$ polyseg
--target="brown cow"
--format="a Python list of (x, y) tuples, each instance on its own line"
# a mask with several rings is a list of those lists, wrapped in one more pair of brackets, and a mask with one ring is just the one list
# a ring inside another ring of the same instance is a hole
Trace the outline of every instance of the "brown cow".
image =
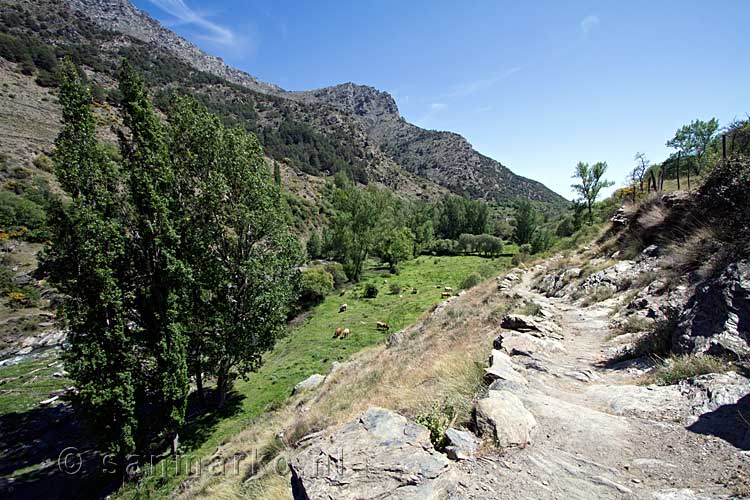
[(349, 328), (345, 328), (342, 333), (340, 338), (344, 339), (345, 338), (349, 336), (350, 332)]
[(376, 329), (379, 330), (388, 331), (390, 328), (388, 324), (389, 323), (378, 321), (376, 323)]
[(343, 328), (339, 327), (337, 328), (336, 328), (333, 336), (334, 340), (336, 338), (339, 338), (342, 333), (342, 329)]

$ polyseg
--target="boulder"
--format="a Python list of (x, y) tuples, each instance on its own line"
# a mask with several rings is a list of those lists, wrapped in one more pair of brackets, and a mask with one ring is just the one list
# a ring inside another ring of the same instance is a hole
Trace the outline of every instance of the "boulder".
[(489, 361), (489, 367), (485, 371), (485, 379), (489, 382), (497, 380), (504, 380), (526, 386), (527, 381), (521, 374), (517, 372), (511, 360), (510, 356), (504, 352), (493, 349)]
[(501, 327), (505, 329), (521, 332), (525, 332), (538, 337), (548, 337), (558, 339), (563, 339), (562, 332), (559, 326), (550, 320), (540, 320), (526, 315), (514, 314), (510, 314), (503, 317), (501, 321)]
[(649, 257), (656, 257), (660, 255), (661, 251), (659, 246), (657, 245), (651, 245), (647, 247), (640, 253), (644, 256)]
[(743, 260), (729, 265), (718, 278), (712, 278), (704, 281), (697, 286), (693, 295), (687, 302), (678, 319), (678, 324), (673, 341), (675, 351), (682, 353), (730, 354), (736, 357), (750, 356), (750, 261)]
[(439, 498), (447, 497), (454, 493), (457, 486), (457, 472), (450, 467), (451, 463), (446, 456), (434, 450), (428, 429), (386, 409), (371, 407), (358, 418), (331, 435), (321, 437), (315, 440), (290, 462), (292, 490), (295, 499), (306, 499), (333, 498), (341, 500), (387, 498), (406, 499)]
[(531, 434), (536, 425), (536, 421), (534, 417), (524, 406), (520, 399), (512, 393), (504, 390), (500, 391), (491, 390), (488, 397), (476, 402), (474, 413), (475, 425), (480, 435), (490, 437), (499, 448), (518, 447), (524, 447), (531, 442)]
[(311, 390), (321, 385), (325, 380), (325, 376), (318, 374), (314, 374), (306, 379), (298, 383), (294, 386), (293, 395), (302, 391)]
[(449, 444), (446, 446), (445, 451), (448, 457), (454, 460), (465, 460), (474, 456), (479, 448), (480, 440), (472, 433), (468, 431), (455, 429), (451, 427), (446, 430), (445, 435)]

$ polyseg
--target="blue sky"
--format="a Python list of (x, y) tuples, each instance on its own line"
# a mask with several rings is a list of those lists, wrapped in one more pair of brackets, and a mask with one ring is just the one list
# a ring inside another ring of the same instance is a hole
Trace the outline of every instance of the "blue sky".
[(608, 161), (611, 179), (622, 183), (637, 151), (644, 151), (652, 161), (661, 161), (670, 151), (663, 145), (682, 123), (716, 116), (722, 124), (750, 113), (750, 36), (747, 27), (750, 20), (750, 1), (693, 2), (689, 1), (607, 2), (404, 1), (174, 0), (135, 0), (134, 4), (208, 52), (257, 77), (290, 90), (311, 89), (351, 81), (391, 92), (406, 120), (426, 128), (455, 131), (465, 136), (477, 150), (498, 160), (519, 174), (536, 179), (571, 199), (570, 176), (576, 161)]

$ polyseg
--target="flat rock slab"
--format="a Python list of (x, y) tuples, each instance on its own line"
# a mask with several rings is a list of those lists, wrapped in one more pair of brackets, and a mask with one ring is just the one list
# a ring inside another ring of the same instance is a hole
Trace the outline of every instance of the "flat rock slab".
[(372, 406), (357, 419), (347, 424), (332, 435), (318, 439), (293, 459), (290, 464), (294, 499), (379, 499), (384, 498), (405, 499), (443, 498), (453, 493), (458, 486), (457, 472), (450, 467), (451, 463), (446, 456), (434, 450), (429, 438), (430, 434), (427, 428), (389, 410)]
[(501, 321), (501, 326), (503, 329), (512, 330), (520, 332), (525, 332), (538, 337), (550, 337), (558, 340), (563, 338), (562, 331), (559, 326), (549, 319), (537, 319), (531, 316), (516, 314), (511, 314), (503, 317)]
[(509, 355), (502, 351), (493, 349), (489, 361), (489, 367), (485, 371), (485, 379), (490, 382), (497, 380), (502, 380), (526, 386), (527, 381), (515, 368), (513, 363)]
[(446, 447), (445, 451), (449, 458), (456, 460), (465, 460), (474, 456), (479, 448), (480, 440), (472, 433), (468, 431), (456, 429), (451, 427), (447, 429), (445, 434), (447, 439), (450, 444)]
[(475, 425), (481, 435), (491, 437), (497, 446), (501, 448), (516, 447), (524, 447), (531, 442), (531, 434), (536, 425), (536, 421), (534, 417), (524, 406), (521, 400), (511, 392), (503, 390), (499, 391), (490, 390), (487, 398), (477, 401), (475, 408)]
[(293, 395), (302, 391), (311, 390), (321, 385), (325, 380), (325, 376), (318, 374), (314, 374), (295, 385), (293, 391)]

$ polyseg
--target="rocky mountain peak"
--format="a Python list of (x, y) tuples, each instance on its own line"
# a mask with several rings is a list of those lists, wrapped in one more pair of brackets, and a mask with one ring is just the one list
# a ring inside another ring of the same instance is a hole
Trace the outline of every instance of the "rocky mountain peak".
[(390, 94), (370, 86), (360, 85), (350, 82), (342, 84), (309, 91), (291, 93), (291, 96), (309, 102), (323, 102), (334, 106), (346, 112), (371, 121), (390, 120), (398, 120), (400, 115), (396, 102)]
[(182, 37), (166, 28), (146, 13), (136, 7), (128, 0), (66, 0), (71, 8), (82, 13), (103, 28), (123, 33), (144, 42), (153, 44), (165, 49), (197, 69), (217, 76), (239, 85), (261, 92), (274, 94), (284, 92), (281, 88), (275, 85), (261, 81), (250, 75), (226, 64), (221, 58), (210, 55)]

